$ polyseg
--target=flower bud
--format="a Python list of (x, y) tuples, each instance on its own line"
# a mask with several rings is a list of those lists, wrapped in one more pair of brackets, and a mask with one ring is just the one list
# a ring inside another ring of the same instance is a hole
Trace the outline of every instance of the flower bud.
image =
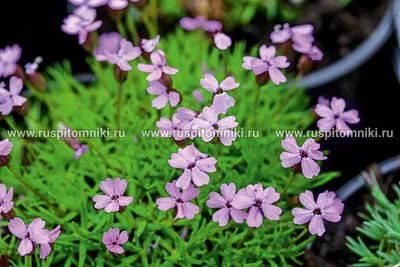
[(256, 75), (256, 81), (259, 87), (261, 87), (269, 83), (270, 79), (269, 72), (265, 72), (259, 75)]
[(126, 81), (127, 77), (127, 72), (126, 72), (122, 70), (116, 65), (114, 67), (114, 74), (115, 78), (118, 83), (124, 83)]
[(308, 73), (312, 70), (314, 63), (314, 61), (307, 55), (302, 55), (299, 60), (297, 66), (298, 71), (303, 74), (307, 74)]
[(88, 33), (86, 40), (82, 45), (83, 48), (89, 53), (93, 53), (94, 50), (97, 44), (97, 41), (94, 33), (93, 32), (89, 32), (91, 33)]
[(27, 75), (28, 77), (29, 82), (33, 85), (33, 87), (42, 92), (48, 91), (47, 90), (47, 85), (45, 80), (43, 76), (38, 72), (34, 72), (34, 73)]
[(0, 156), (0, 167), (3, 167), (8, 165), (9, 163), (9, 157), (7, 156)]
[(167, 88), (171, 88), (172, 86), (172, 81), (173, 83), (171, 76), (164, 73), (163, 72), (162, 76), (159, 81), (164, 84)]
[[(9, 221), (15, 218), (15, 213), (13, 209), (12, 208), (9, 212), (5, 213), (1, 213), (1, 215), (4, 219), (5, 217), (5, 220)], [(2, 266), (1, 263), (0, 266)]]
[(7, 255), (3, 254), (0, 253), (0, 266), (3, 267), (8, 267), (9, 265), (9, 259)]
[(29, 106), (28, 102), (26, 102), (21, 106), (15, 106), (14, 108), (17, 113), (22, 116), (26, 116), (28, 114), (29, 110)]

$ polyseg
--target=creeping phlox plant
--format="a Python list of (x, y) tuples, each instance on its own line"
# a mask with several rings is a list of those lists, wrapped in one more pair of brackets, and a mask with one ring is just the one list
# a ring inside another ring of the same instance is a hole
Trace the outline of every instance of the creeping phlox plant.
[[(263, 45), (247, 53), (243, 42), (234, 43), (223, 31), (222, 23), (196, 18), (184, 18), (180, 23), (185, 30), (203, 29), (212, 34), (212, 42), (206, 39), (203, 30), (185, 31), (179, 27), (172, 34), (139, 39), (130, 37), (137, 31), (103, 33), (97, 40), (95, 32), (101, 25), (94, 8), (107, 2), (112, 9), (123, 9), (129, 1), (74, 1), (79, 7), (63, 22), (62, 31), (79, 36), (79, 43), (94, 55), (88, 61), (97, 79), (86, 87), (73, 77), (68, 62), (48, 69), (44, 76), (38, 72), (39, 58), (27, 65), (25, 74), (18, 64), (20, 49), (17, 45), (0, 51), (1, 76), (12, 76), (9, 85), (1, 85), (0, 112), (11, 130), (57, 130), (65, 144), (48, 136), (9, 136), (0, 143), (0, 211), (3, 218), (0, 248), (2, 260), (19, 267), (24, 260), (26, 265), (102, 266), (221, 265), (277, 266), (298, 264), (306, 246), (316, 237), (324, 234), (326, 222), (340, 221), (343, 205), (333, 191), (314, 195), (311, 190), (336, 177), (338, 173), (320, 173), (318, 162), (328, 159), (316, 140), (288, 136), (283, 140), (275, 134), (275, 130), (306, 129), (314, 120), (314, 113), (307, 108), (309, 98), (294, 84), (288, 84), (284, 71), (290, 64), (286, 56), (280, 55), (275, 47)], [(276, 30), (273, 34), (276, 43), (287, 42), (302, 53), (298, 66), (301, 71), (323, 55), (313, 44), (313, 26), (306, 25)], [(346, 123), (358, 123), (357, 111), (345, 111), (345, 101), (334, 97), (331, 101), (321, 101), (314, 111), (323, 118), (317, 124), (324, 129), (348, 130)], [(110, 134), (92, 137), (74, 135), (74, 130), (87, 130), (99, 128), (125, 131), (124, 138)], [(32, 94), (28, 100), (19, 95), (24, 82)], [(10, 114), (13, 109), (24, 115), (24, 123), (17, 122)], [(313, 57), (316, 50), (320, 57)]]

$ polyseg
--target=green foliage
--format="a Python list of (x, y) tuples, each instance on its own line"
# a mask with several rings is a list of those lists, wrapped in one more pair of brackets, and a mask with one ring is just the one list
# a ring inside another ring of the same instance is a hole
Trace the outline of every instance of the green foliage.
[(368, 214), (363, 216), (365, 220), (362, 227), (357, 229), (359, 231), (359, 235), (356, 240), (348, 236), (347, 243), (348, 247), (356, 254), (360, 257), (359, 263), (355, 264), (355, 266), (393, 266), (400, 262), (400, 190), (398, 186), (394, 186), (394, 189), (397, 195), (397, 199), (392, 203), (381, 190), (378, 186), (374, 186), (371, 191), (373, 196), (376, 201), (376, 205), (373, 207), (369, 205), (367, 207)]
[[(203, 77), (202, 63), (206, 64), (208, 70), (214, 70), (219, 81), (231, 73), (241, 85), (230, 93), (236, 100), (236, 105), (228, 111), (228, 115), (235, 115), (240, 127), (259, 130), (259, 137), (240, 137), (229, 147), (204, 142), (199, 139), (194, 140), (197, 149), (218, 159), (217, 172), (212, 174), (210, 184), (202, 187), (197, 201), (201, 212), (192, 220), (173, 220), (174, 211), (159, 211), (155, 202), (157, 198), (168, 196), (164, 188), (165, 184), (176, 178), (181, 173), (169, 166), (168, 159), (179, 148), (171, 139), (146, 138), (141, 135), (143, 130), (156, 130), (156, 122), (161, 115), (170, 118), (177, 108), (166, 107), (159, 112), (150, 105), (153, 97), (146, 92), (147, 85), (146, 74), (138, 71), (135, 62), (123, 86), (123, 100), (121, 116), (121, 128), (127, 132), (125, 138), (106, 137), (102, 138), (88, 138), (80, 140), (89, 145), (89, 152), (76, 162), (73, 158), (73, 151), (60, 140), (52, 138), (11, 139), (14, 144), (10, 165), (22, 175), (25, 182), (45, 196), (50, 206), (30, 191), (5, 167), (0, 170), (1, 182), (15, 188), (15, 213), (27, 223), (36, 217), (42, 217), (47, 223), (46, 228), (51, 229), (60, 223), (62, 234), (56, 243), (54, 252), (44, 261), (39, 261), (37, 251), (33, 260), (42, 266), (192, 266), (288, 266), (298, 264), (305, 248), (314, 237), (297, 238), (304, 226), (294, 226), (288, 199), (304, 191), (321, 185), (336, 177), (339, 173), (324, 173), (310, 180), (299, 175), (282, 199), (277, 203), (284, 211), (279, 221), (265, 220), (259, 229), (250, 229), (244, 224), (229, 223), (226, 227), (220, 227), (211, 219), (214, 211), (205, 206), (210, 191), (219, 191), (220, 184), (234, 182), (239, 189), (249, 184), (262, 183), (264, 187), (273, 185), (280, 193), (293, 175), (290, 169), (282, 168), (279, 156), (282, 151), (279, 137), (275, 135), (276, 130), (306, 129), (313, 121), (312, 112), (308, 109), (309, 99), (302, 89), (287, 88), (288, 84), (279, 86), (270, 84), (261, 88), (261, 95), (254, 114), (253, 105), (257, 89), (253, 73), (242, 68), (242, 57), (247, 54), (244, 43), (235, 44), (233, 51), (221, 52), (210, 45), (201, 32), (186, 33), (179, 29), (175, 33), (162, 40), (161, 47), (167, 56), (168, 65), (179, 68), (179, 72), (173, 76), (173, 84), (183, 97), (183, 102), (177, 107), (188, 107), (200, 110), (202, 106), (192, 96), (193, 90), (200, 87), (199, 80)], [(33, 96), (29, 99), (31, 110), (24, 122), (28, 130), (56, 129), (58, 123), (63, 122), (75, 130), (92, 130), (101, 127), (113, 130), (117, 128), (115, 119), (118, 84), (115, 80), (113, 66), (99, 63), (90, 57), (89, 61), (97, 80), (86, 87), (74, 79), (68, 61), (47, 70), (49, 90), (43, 93), (32, 89)], [(129, 183), (126, 194), (136, 198), (122, 213), (110, 214), (94, 209), (92, 197), (100, 193), (99, 184), (104, 178), (117, 176), (127, 179)], [(126, 252), (121, 255), (114, 255), (107, 251), (101, 240), (102, 234), (111, 227), (117, 227), (130, 233), (129, 242), (124, 245)], [(23, 260), (17, 253), (18, 240), (10, 235), (1, 235), (0, 250), (9, 256), (15, 266), (22, 266)], [(10, 118), (6, 120), (12, 128), (26, 127)], [(211, 94), (202, 89), (206, 97), (206, 106), (211, 100)], [(183, 241), (180, 234), (184, 231), (189, 232)]]

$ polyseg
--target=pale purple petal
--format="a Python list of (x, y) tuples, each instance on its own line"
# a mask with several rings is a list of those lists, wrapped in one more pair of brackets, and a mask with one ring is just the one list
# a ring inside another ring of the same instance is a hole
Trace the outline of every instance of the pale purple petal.
[(277, 85), (279, 85), (281, 83), (286, 82), (287, 79), (286, 78), (282, 72), (277, 68), (274, 66), (270, 66), (268, 71), (272, 82)]
[(228, 223), (230, 215), (230, 211), (226, 208), (224, 207), (213, 214), (212, 219), (214, 222), (218, 222), (219, 224), (219, 226), (226, 226)]
[(312, 210), (305, 209), (301, 208), (295, 208), (292, 210), (292, 214), (294, 217), (294, 223), (300, 225), (298, 224), (303, 224), (307, 223), (312, 219), (314, 215)]
[(249, 209), (247, 220), (247, 224), (249, 227), (253, 227), (257, 228), (261, 226), (262, 224), (263, 218), (261, 210), (257, 207), (254, 206)]
[(318, 236), (322, 236), (325, 231), (325, 229), (323, 221), (321, 216), (319, 215), (315, 215), (311, 220), (309, 226), (309, 230), (311, 234), (317, 234)]
[(203, 88), (211, 92), (216, 93), (219, 88), (218, 80), (211, 74), (207, 74), (209, 73), (205, 74), (203, 79), (200, 80), (200, 83)]
[(193, 18), (185, 17), (180, 20), (180, 25), (183, 29), (188, 30), (193, 30), (202, 27), (203, 23), (205, 22), (205, 18), (203, 16), (199, 16), (195, 18)]
[(163, 211), (168, 210), (176, 206), (176, 202), (175, 198), (167, 197), (163, 197), (165, 198), (160, 198), (156, 200), (157, 206), (158, 204), (158, 209), (162, 210)]
[(259, 49), (259, 54), (262, 60), (267, 61), (268, 61), (272, 60), (275, 56), (276, 52), (276, 48), (273, 46), (271, 46), (267, 47), (266, 45), (262, 45)]
[(221, 32), (214, 34), (214, 42), (216, 46), (219, 50), (225, 50), (232, 45), (232, 41), (230, 37), (225, 34)]
[(206, 31), (213, 33), (216, 31), (221, 31), (223, 26), (221, 22), (214, 20), (208, 20), (203, 23), (203, 29)]

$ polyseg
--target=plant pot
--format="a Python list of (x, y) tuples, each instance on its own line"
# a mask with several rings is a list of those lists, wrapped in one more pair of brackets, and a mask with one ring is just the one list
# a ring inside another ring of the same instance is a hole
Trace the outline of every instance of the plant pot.
[(395, 31), (397, 38), (397, 45), (394, 50), (393, 61), (393, 62), (395, 73), (400, 83), (400, 1), (395, 1), (393, 4), (393, 19)]
[[(298, 84), (300, 87), (304, 87), (309, 90), (334, 81), (350, 73), (365, 63), (384, 45), (391, 35), (393, 31), (393, 18), (395, 15), (395, 5), (398, 8), (400, 1), (394, 0), (389, 2), (389, 8), (378, 26), (369, 38), (362, 43), (358, 48), (345, 57), (322, 69), (311, 73), (300, 80)], [(399, 11), (396, 15), (400, 21)], [(396, 10), (400, 11), (400, 9)]]

